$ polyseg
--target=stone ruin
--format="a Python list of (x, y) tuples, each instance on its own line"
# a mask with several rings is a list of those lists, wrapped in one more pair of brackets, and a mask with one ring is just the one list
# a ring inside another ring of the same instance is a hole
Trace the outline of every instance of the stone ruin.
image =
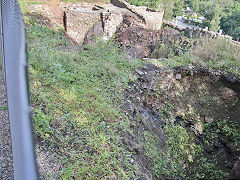
[(137, 7), (130, 4), (123, 0), (111, 0), (111, 4), (96, 5), (88, 4), (66, 4), (68, 5), (61, 4), (60, 9), (66, 13), (68, 21), (67, 23), (68, 35), (72, 38), (76, 40), (80, 44), (92, 44), (94, 39), (100, 39), (104, 41), (108, 41), (113, 37), (117, 30), (120, 24), (123, 23), (125, 15), (130, 14), (135, 17), (137, 17), (138, 21), (141, 21), (141, 27), (150, 30), (157, 31), (161, 29), (164, 12), (158, 11), (144, 7)]

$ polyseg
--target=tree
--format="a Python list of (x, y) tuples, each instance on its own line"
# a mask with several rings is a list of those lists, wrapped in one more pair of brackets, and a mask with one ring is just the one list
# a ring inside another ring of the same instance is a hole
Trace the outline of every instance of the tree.
[(173, 16), (173, 11), (175, 0), (162, 0), (160, 4), (160, 7), (162, 7), (164, 11), (164, 19), (170, 20)]
[(183, 12), (184, 0), (175, 0), (174, 4), (173, 13), (174, 18), (175, 17), (183, 14)]
[(220, 28), (220, 23), (222, 10), (219, 5), (220, 4), (216, 4), (214, 10), (214, 12), (212, 20), (210, 22), (210, 30), (214, 31), (218, 31)]
[(207, 1), (205, 0), (201, 0), (199, 4), (199, 8), (198, 12), (207, 19), (206, 20), (204, 24), (204, 25), (209, 27), (210, 30), (217, 31), (220, 29), (220, 21), (222, 17), (222, 13), (223, 9), (220, 5), (219, 0), (214, 1), (214, 0)]
[(199, 10), (199, 0), (187, 0), (185, 1), (187, 6), (188, 6), (193, 10), (196, 12)]
[(183, 0), (127, 0), (127, 2), (129, 2), (131, 4), (138, 6), (147, 6), (153, 8), (160, 9), (165, 11), (164, 15), (164, 19), (168, 19), (168, 20), (172, 18), (173, 16), (173, 11), (175, 3), (175, 1), (185, 1)]
[(222, 18), (221, 21), (220, 25), (222, 30), (226, 33), (233, 37), (234, 40), (240, 41), (240, 9), (240, 3), (238, 2), (237, 1), (235, 5), (230, 12), (232, 12), (233, 13), (227, 16)]

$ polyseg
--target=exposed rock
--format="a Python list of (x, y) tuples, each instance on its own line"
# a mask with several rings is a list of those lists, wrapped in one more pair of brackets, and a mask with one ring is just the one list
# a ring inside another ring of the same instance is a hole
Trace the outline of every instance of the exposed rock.
[(137, 140), (132, 140), (125, 138), (123, 138), (122, 141), (122, 143), (126, 145), (129, 150), (129, 151), (134, 152), (134, 151), (139, 154), (140, 154), (142, 150), (142, 146), (137, 142), (135, 141)]
[(103, 29), (103, 25), (101, 21), (98, 21), (98, 22), (94, 24), (92, 28), (90, 29), (89, 30), (86, 34), (84, 38), (83, 44), (86, 45), (88, 45), (93, 46), (99, 38), (103, 36), (104, 32)]
[[(105, 4), (101, 5), (86, 3), (74, 3), (54, 2), (50, 1), (46, 4), (31, 4), (29, 8), (32, 13), (44, 14), (50, 19), (44, 23), (52, 25), (56, 28), (63, 27), (63, 16), (65, 11), (68, 22), (66, 27), (68, 31), (68, 36), (73, 39), (80, 44), (89, 37), (88, 32), (95, 32), (91, 30), (95, 23), (101, 22), (107, 25), (106, 32), (104, 30), (103, 39), (108, 40), (112, 37), (118, 26), (120, 21), (123, 20), (123, 27), (127, 28), (135, 26), (143, 28), (147, 30), (151, 30), (158, 31), (161, 29), (163, 17), (164, 12), (152, 9), (145, 7), (137, 7), (130, 4), (123, 0), (111, 0), (112, 4)], [(224, 38), (230, 40), (235, 46), (240, 46), (240, 43), (236, 41), (232, 41), (232, 37), (224, 35), (221, 35), (218, 33), (199, 28), (185, 28), (177, 25), (171, 22), (164, 21), (164, 26), (172, 29), (171, 33), (164, 33), (171, 39), (178, 40), (181, 35), (184, 34), (184, 36), (190, 38), (190, 37), (197, 38), (203, 37), (218, 38)], [(102, 12), (107, 18), (104, 23), (101, 17)], [(102, 35), (100, 32), (100, 37)], [(130, 15), (130, 17), (126, 17)]]
[(136, 44), (136, 45), (126, 50), (126, 52), (130, 57), (135, 58), (144, 57), (148, 57), (150, 55), (151, 51), (151, 49), (149, 47), (140, 45), (141, 44)]
[[(149, 56), (152, 50), (151, 44), (156, 41), (147, 39), (150, 34), (150, 36), (154, 35), (153, 32), (149, 34), (150, 30), (160, 30), (161, 28), (163, 12), (152, 10), (146, 7), (137, 7), (133, 6), (122, 0), (113, 0), (112, 3), (117, 6), (113, 12), (112, 6), (111, 8), (104, 7), (104, 11), (102, 10), (100, 14), (103, 28), (103, 34), (95, 34), (95, 36), (101, 37), (100, 39), (105, 41), (109, 40), (113, 37), (115, 33), (120, 34), (118, 37), (120, 41), (125, 47), (128, 46), (126, 53), (135, 58), (138, 57), (145, 57)], [(131, 46), (129, 46), (132, 39), (128, 39), (130, 35), (131, 37), (131, 33), (136, 33), (128, 30), (132, 27), (135, 28), (137, 27), (142, 29), (137, 29), (134, 31), (141, 31), (140, 35)], [(92, 44), (87, 41), (92, 41), (92, 37), (91, 39), (88, 38), (94, 36), (94, 30), (90, 29), (86, 34), (84, 41), (84, 44)], [(160, 32), (154, 32), (157, 34)], [(139, 43), (135, 42), (138, 41)], [(95, 28), (95, 26), (92, 27)], [(146, 33), (143, 32), (146, 31)]]
[(176, 80), (180, 80), (181, 78), (181, 74), (176, 74)]
[[(154, 36), (154, 34), (160, 34), (160, 32), (151, 32), (148, 30), (143, 18), (142, 19), (135, 13), (130, 12), (125, 9), (117, 8), (113, 11), (112, 7), (110, 8), (105, 7), (105, 10), (100, 13), (102, 29), (100, 34), (98, 29), (96, 32), (96, 27), (101, 28), (99, 21), (86, 33), (83, 44), (92, 44), (94, 39), (97, 40), (101, 39), (106, 41), (111, 39), (114, 35), (116, 33), (119, 40), (124, 47), (129, 46), (127, 49), (127, 53), (132, 57), (145, 57), (149, 56), (152, 50), (150, 44), (155, 42), (154, 38), (149, 41), (148, 36)], [(138, 32), (138, 38), (134, 37), (134, 42), (130, 47), (131, 36), (135, 36), (131, 34), (136, 32)], [(134, 31), (129, 30), (132, 26)], [(157, 35), (157, 39), (159, 39), (160, 35)], [(141, 29), (135, 29), (139, 27)], [(147, 45), (143, 44), (147, 43)]]
[(126, 9), (130, 8), (131, 5), (125, 1), (123, 0), (110, 0), (111, 3), (118, 7), (122, 8), (126, 8)]
[(235, 164), (231, 173), (229, 179), (240, 179), (240, 160), (238, 160)]
[(92, 10), (93, 6), (87, 5), (89, 6), (85, 6), (82, 4), (68, 4), (64, 6), (60, 6), (66, 13), (68, 20), (68, 32), (69, 36), (76, 40), (81, 45), (85, 37), (85, 35), (94, 24), (101, 20), (100, 17), (100, 13), (101, 12)]
[(104, 31), (102, 39), (105, 41), (106, 41), (110, 40), (113, 36), (117, 29), (117, 28), (123, 20), (122, 14), (119, 12), (112, 12), (106, 11), (108, 12), (103, 12), (101, 13), (101, 17), (103, 25), (103, 33)]
[[(107, 41), (114, 37), (117, 30), (122, 29), (121, 33), (129, 27), (139, 27), (144, 28), (147, 30), (160, 30), (162, 24), (163, 12), (158, 11), (144, 7), (139, 7), (133, 6), (122, 0), (112, 0), (112, 4), (105, 4), (97, 5), (99, 4), (81, 3), (68, 3), (62, 2), (53, 4), (50, 2), (47, 4), (34, 4), (30, 6), (31, 11), (34, 12), (46, 14), (49, 18), (49, 22), (54, 25), (55, 28), (59, 27), (64, 28), (67, 32), (67, 36), (75, 40), (78, 44), (82, 44), (82, 43), (91, 45), (92, 44), (98, 40), (103, 40)], [(144, 47), (140, 46), (131, 49), (129, 53), (133, 52), (138, 51), (137, 56), (144, 56), (148, 55), (149, 47)], [(68, 20), (63, 22), (63, 19)], [(102, 24), (102, 27), (99, 25)]]
[(136, 69), (135, 71), (141, 76), (145, 74), (145, 73), (141, 71)]
[(236, 98), (236, 92), (235, 92), (231, 89), (226, 87), (222, 89), (222, 98), (226, 100), (234, 101)]
[(153, 31), (161, 30), (162, 23), (164, 12), (156, 11), (152, 11), (148, 8), (144, 7), (133, 7), (132, 10), (132, 12), (136, 13), (138, 16), (142, 17), (144, 21), (146, 24), (146, 28), (150, 30), (155, 30)]
[(204, 128), (202, 123), (196, 123), (195, 126), (195, 128), (200, 135), (201, 133), (202, 135), (203, 131)]
[(103, 10), (104, 8), (104, 7), (96, 5), (91, 9), (96, 11), (100, 10)]
[(123, 15), (123, 22), (121, 26), (119, 28), (120, 31), (122, 32), (127, 30), (127, 28), (132, 27), (138, 27), (145, 28), (145, 24), (143, 20), (141, 19), (135, 14), (129, 12), (124, 14)]
[[(139, 26), (134, 26), (130, 27), (126, 24), (123, 22), (127, 22), (129, 21), (124, 19), (122, 24), (120, 26), (117, 31), (117, 38), (120, 42), (127, 53), (129, 55), (134, 58), (142, 58), (149, 57), (154, 48), (153, 48), (157, 41), (158, 42), (161, 38), (161, 31), (149, 31), (141, 27), (140, 28), (141, 24), (142, 23), (138, 24)], [(130, 18), (130, 16), (125, 16), (126, 18)]]
[(142, 6), (143, 7), (138, 7), (131, 5), (125, 1), (123, 0), (111, 0), (111, 3), (121, 8), (125, 8), (136, 14), (137, 16), (143, 20), (146, 26), (146, 29), (155, 30), (160, 30), (161, 28), (164, 12), (165, 11), (159, 11)]
[[(171, 128), (173, 124), (184, 128), (189, 135), (192, 147), (196, 144), (201, 145), (203, 150), (201, 157), (206, 158), (208, 163), (215, 163), (216, 169), (224, 169), (228, 174), (232, 170), (232, 175), (233, 179), (239, 179), (239, 163), (236, 163), (238, 156), (238, 145), (230, 140), (224, 133), (219, 133), (219, 128), (215, 125), (223, 119), (236, 120), (231, 114), (236, 110), (239, 115), (240, 109), (238, 110), (239, 102), (233, 107), (229, 107), (232, 103), (226, 100), (222, 103), (217, 103), (218, 99), (221, 99), (223, 88), (226, 95), (230, 95), (234, 94), (239, 95), (239, 85), (236, 90), (229, 89), (236, 84), (233, 84), (228, 87), (224, 79), (220, 78), (222, 75), (201, 68), (197, 68), (192, 66), (188, 68), (176, 68), (172, 70), (158, 69), (152, 65), (148, 64), (143, 68), (138, 68), (135, 73), (138, 77), (137, 81), (131, 83), (129, 89), (124, 96), (127, 103), (125, 108), (128, 113), (129, 119), (136, 125), (131, 127), (136, 136), (142, 138), (142, 144), (149, 140), (145, 134), (147, 132), (156, 135), (156, 144), (155, 149), (159, 148), (159, 151), (164, 151), (169, 134), (166, 133), (165, 127)], [(140, 167), (151, 171), (152, 167), (147, 159), (142, 161), (149, 156), (145, 154), (151, 153), (152, 149), (144, 148), (142, 152), (142, 147), (137, 144), (137, 139), (129, 138), (126, 134), (126, 144), (131, 151), (136, 152), (138, 158), (136, 162)], [(183, 151), (186, 151), (187, 155), (186, 159), (192, 162), (196, 161), (200, 156), (196, 156), (192, 152), (191, 148), (184, 147)], [(186, 164), (188, 169), (202, 167), (194, 164)], [(181, 76), (178, 81), (175, 80), (177, 75)], [(229, 90), (236, 92), (231, 94)], [(173, 160), (170, 157), (169, 161)], [(168, 179), (175, 179), (171, 177)]]

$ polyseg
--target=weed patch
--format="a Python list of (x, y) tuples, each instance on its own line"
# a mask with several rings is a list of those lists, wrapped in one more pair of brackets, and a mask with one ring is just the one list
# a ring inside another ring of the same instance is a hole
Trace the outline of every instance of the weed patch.
[[(199, 40), (195, 39), (189, 40), (187, 45), (177, 42), (163, 42), (158, 45), (152, 53), (151, 58), (169, 58), (160, 62), (162, 65), (169, 67), (192, 66), (192, 65), (206, 68), (207, 69), (212, 69), (219, 70), (225, 73), (229, 73), (234, 75), (240, 77), (240, 58), (239, 56), (240, 52), (240, 48), (227, 40), (221, 39), (215, 39), (203, 38)], [(153, 59), (152, 61), (155, 65), (159, 66), (159, 61), (155, 63)]]
[(0, 105), (0, 109), (3, 110), (7, 110), (9, 108), (6, 106), (2, 105), (1, 107)]
[(240, 48), (237, 46), (226, 40), (222, 39), (209, 39), (205, 38), (207, 39), (201, 39), (196, 45), (191, 48), (188, 54), (191, 58), (192, 62), (195, 64), (200, 64), (201, 66), (213, 69), (221, 70), (221, 71), (230, 73), (237, 76), (240, 76), (240, 58), (239, 56), (240, 52)]

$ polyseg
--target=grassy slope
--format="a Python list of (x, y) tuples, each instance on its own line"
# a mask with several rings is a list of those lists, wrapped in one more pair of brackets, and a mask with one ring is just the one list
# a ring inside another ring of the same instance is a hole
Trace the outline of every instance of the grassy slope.
[(119, 107), (122, 101), (121, 93), (125, 88), (129, 80), (131, 80), (135, 77), (130, 73), (132, 69), (142, 63), (137, 61), (129, 63), (124, 56), (115, 43), (100, 44), (93, 48), (83, 51), (73, 51), (67, 48), (67, 44), (63, 31), (56, 31), (44, 26), (38, 25), (35, 20), (25, 15), (27, 35), (29, 59), (31, 88), (31, 98), (34, 109), (34, 128), (36, 137), (40, 140), (41, 149), (46, 149), (54, 154), (57, 159), (64, 165), (60, 175), (61, 178), (77, 178), (90, 177), (94, 179), (113, 176), (123, 179), (129, 178), (133, 176), (134, 167), (130, 164), (131, 154), (124, 149), (120, 142), (119, 130), (124, 131), (129, 121)]

